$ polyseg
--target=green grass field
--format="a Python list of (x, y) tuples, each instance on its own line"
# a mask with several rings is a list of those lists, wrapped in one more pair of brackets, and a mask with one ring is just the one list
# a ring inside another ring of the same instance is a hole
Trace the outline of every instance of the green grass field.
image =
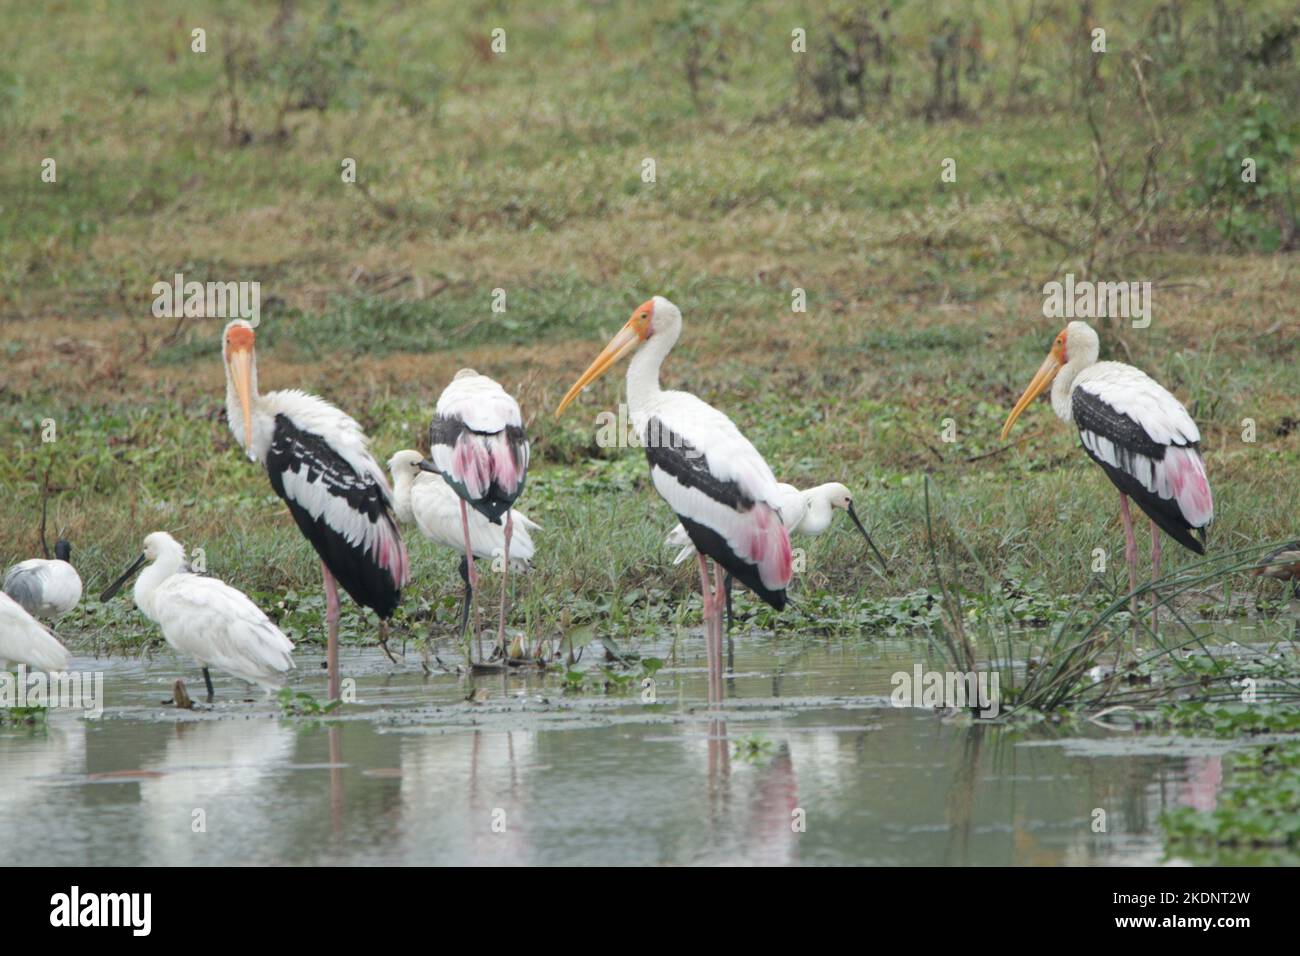
[[(846, 4), (564, 2), (545, 4), (209, 4), (58, 2), (0, 13), (0, 430), (0, 564), (37, 554), (43, 475), (50, 466), (50, 532), (65, 527), (91, 594), (137, 554), (142, 535), (163, 528), (206, 553), (208, 567), (314, 638), (321, 600), (317, 562), (259, 469), (241, 457), (225, 427), (219, 320), (154, 318), (152, 284), (172, 277), (262, 283), (261, 387), (303, 387), (329, 398), (363, 422), (378, 458), (420, 444), (437, 395), (460, 366), (493, 375), (520, 399), (535, 450), (523, 509), (544, 526), (534, 572), (518, 586), (515, 624), (548, 635), (590, 619), (625, 634), (683, 618), (696, 580), (660, 543), (674, 518), (652, 491), (640, 451), (596, 447), (594, 417), (623, 397), (622, 375), (609, 375), (558, 422), (557, 400), (637, 304), (658, 292), (680, 305), (687, 326), (664, 377), (730, 413), (786, 482), (849, 484), (892, 573), (875, 575), (850, 524), (810, 544), (789, 617), (809, 627), (864, 627), (915, 615), (916, 591), (933, 585), (921, 498), (923, 475), (933, 476), (941, 558), (973, 594), (1004, 584), (1051, 608), (1070, 601), (1090, 578), (1093, 548), (1108, 549), (1110, 584), (1125, 578), (1115, 491), (1043, 402), (1028, 411), (1004, 450), (997, 430), (1064, 322), (1043, 317), (1043, 283), (1065, 277), (1153, 283), (1151, 326), (1100, 319), (1103, 355), (1142, 366), (1183, 400), (1199, 424), (1217, 507), (1210, 548), (1232, 550), (1298, 534), (1300, 423), (1295, 374), (1300, 327), (1293, 237), (1276, 220), (1294, 214), (1296, 63), (1260, 59), (1288, 4), (1253, 4), (1224, 28), (1213, 3), (1184, 3), (1176, 42), (1151, 29), (1157, 4), (1095, 3), (1109, 40), (1092, 88), (1074, 6), (977, 3), (891, 4), (885, 57), (868, 75), (892, 85), (850, 116), (819, 116), (816, 82)], [(397, 624), (450, 633), (458, 591), (454, 557), (410, 535), (416, 578)], [(961, 104), (927, 119), (935, 35), (944, 18), (962, 29)], [(123, 601), (111, 612), (91, 601), (62, 629), (69, 638), (125, 646), (152, 631)], [(1261, 193), (1231, 186), (1240, 155), (1259, 155)], [(808, 54), (791, 51), (793, 28), (808, 30)], [(371, 634), (350, 609), (344, 636)], [(206, 29), (206, 53), (191, 52), (192, 28)], [(344, 159), (356, 160), (358, 184), (342, 181)], [(41, 181), (43, 159), (56, 160), (57, 182)], [(806, 291), (807, 311), (791, 311), (794, 289)], [(941, 181), (944, 160), (956, 160), (956, 182)], [(506, 51), (491, 49), (493, 29), (505, 29)], [(1167, 547), (1171, 568), (1190, 558)]]

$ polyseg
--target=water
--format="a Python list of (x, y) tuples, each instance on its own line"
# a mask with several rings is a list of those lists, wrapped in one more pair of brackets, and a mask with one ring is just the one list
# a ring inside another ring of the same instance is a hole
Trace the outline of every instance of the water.
[[(377, 651), (343, 653), (344, 674), (357, 677), (358, 701), (335, 720), (284, 719), (278, 706), (233, 679), (218, 679), (215, 707), (189, 713), (164, 704), (175, 676), (202, 691), (198, 670), (166, 653), (154, 659), (78, 660), (78, 669), (105, 669), (106, 709), (99, 721), (56, 710), (43, 727), (0, 730), (0, 864), (136, 865), (255, 864), (936, 864), (967, 865), (1144, 864), (1165, 862), (1157, 817), (1175, 805), (1214, 806), (1225, 742), (1095, 731), (1066, 738), (1044, 727), (1015, 730), (888, 706), (891, 673), (912, 670), (917, 644), (738, 636), (725, 710), (709, 715), (702, 641), (695, 635), (657, 676), (657, 705), (642, 705), (639, 693), (565, 695), (557, 677), (479, 677), (471, 685), (451, 673), (424, 677), (414, 649), (398, 671)], [(301, 654), (294, 688), (324, 694), (320, 653)], [(1105, 833), (1092, 830), (1097, 809), (1105, 810)], [(640, 650), (671, 655), (668, 643)]]

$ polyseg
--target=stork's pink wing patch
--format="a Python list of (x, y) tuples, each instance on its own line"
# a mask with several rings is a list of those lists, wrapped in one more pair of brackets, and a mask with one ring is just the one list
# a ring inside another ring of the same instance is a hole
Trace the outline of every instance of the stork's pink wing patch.
[(750, 524), (745, 553), (749, 561), (756, 565), (763, 585), (770, 590), (784, 590), (792, 578), (792, 553), (788, 534), (777, 511), (761, 501), (753, 506), (749, 513)]
[(1183, 516), (1192, 527), (1201, 528), (1209, 524), (1213, 517), (1213, 500), (1202, 458), (1194, 448), (1178, 446), (1167, 449), (1163, 462), (1170, 488)]

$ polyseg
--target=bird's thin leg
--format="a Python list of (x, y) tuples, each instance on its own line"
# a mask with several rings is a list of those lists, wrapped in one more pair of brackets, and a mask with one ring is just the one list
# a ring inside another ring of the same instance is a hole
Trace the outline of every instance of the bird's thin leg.
[(733, 581), (733, 577), (728, 571), (723, 579), (723, 584), (722, 588), (725, 595), (726, 609), (726, 629), (729, 640), (733, 624), (732, 587)]
[[(1150, 527), (1152, 542), (1151, 552), (1152, 570), (1152, 582), (1160, 580), (1161, 549), (1160, 530), (1154, 521), (1150, 521)], [(1159, 605), (1159, 596), (1153, 590), (1152, 597), (1152, 628), (1153, 632), (1158, 629)]]
[(1127, 496), (1120, 492), (1122, 522), (1124, 526), (1126, 543), (1126, 559), (1128, 564), (1130, 587), (1130, 609), (1133, 620), (1133, 626), (1135, 638), (1137, 633), (1137, 599), (1134, 593), (1137, 588), (1137, 551), (1133, 524)]
[(323, 575), (327, 606), (327, 627), (328, 631), (327, 648), (327, 657), (329, 700), (336, 700), (340, 698), (341, 686), (339, 666), (338, 626), (340, 613), (340, 608), (336, 582), (328, 567), (322, 563)]
[(386, 620), (380, 620), (379, 625), (379, 643), (381, 648), (392, 664), (397, 664), (397, 661), (388, 646), (387, 639), (387, 627), (388, 625)]
[(1150, 526), (1152, 541), (1152, 548), (1151, 553), (1153, 580), (1158, 580), (1160, 575), (1161, 549), (1160, 530), (1154, 521), (1150, 521)]
[(205, 666), (202, 670), (207, 692), (207, 696), (208, 702), (212, 702), (214, 695), (214, 690), (209, 670), (209, 668)]
[(475, 636), (478, 643), (478, 652), (480, 663), (483, 659), (481, 628), (481, 624), (477, 602), (477, 571), (474, 563), (469, 531), (467, 507), (465, 500), (461, 498), (460, 505), (463, 531), (465, 542), (465, 553), (468, 564), (469, 574), (470, 599), (473, 606), (475, 629)]
[(710, 574), (704, 554), (697, 554), (702, 593), (708, 676), (709, 699), (711, 704), (714, 699), (714, 686), (713, 677), (717, 664), (714, 651), (712, 618), (713, 610), (713, 599), (709, 582)]
[[(721, 664), (723, 659), (722, 648), (722, 641), (723, 631), (721, 617), (721, 606), (725, 601), (729, 606), (730, 600), (730, 592), (727, 586), (731, 575), (727, 575), (725, 579), (723, 570), (719, 564), (715, 561), (714, 566), (715, 598), (719, 606), (719, 618), (715, 640), (716, 644), (716, 652), (719, 662), (719, 678), (724, 670)], [(728, 638), (729, 636), (730, 615), (728, 611)]]
[(466, 556), (462, 555), (460, 560), (459, 571), (465, 586), (460, 627), (459, 631), (462, 638), (464, 637), (468, 624), (472, 591), (469, 569), (471, 565), (471, 561)]
[(499, 629), (499, 639), (503, 662), (509, 659), (509, 653), (505, 636), (505, 627), (508, 593), (508, 579), (510, 567), (509, 551), (512, 534), (512, 511), (508, 511), (505, 518), (504, 533), (503, 566), (501, 590), (501, 599)]

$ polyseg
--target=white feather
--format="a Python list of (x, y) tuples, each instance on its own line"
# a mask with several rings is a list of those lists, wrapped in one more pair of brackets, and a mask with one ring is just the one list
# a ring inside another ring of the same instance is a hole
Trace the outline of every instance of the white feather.
[[(395, 512), (401, 521), (415, 524), (425, 537), (459, 554), (464, 554), (464, 531), (461, 514), (461, 499), (440, 475), (418, 470), (420, 454), (411, 450), (396, 453), (389, 461), (393, 479)], [(476, 558), (491, 558), (504, 554), (504, 524), (494, 524), (476, 510), (467, 508), (471, 547)], [(536, 552), (530, 532), (541, 530), (540, 526), (517, 509), (512, 509), (513, 523), (510, 551), (512, 569), (524, 570)]]
[(53, 634), (6, 594), (0, 592), (0, 664), (13, 663), (48, 672), (65, 672), (70, 664), (70, 654)]
[(72, 564), (62, 560), (32, 559), (17, 564), (8, 569), (4, 577), (3, 590), (33, 616), (40, 618), (55, 619), (73, 609), (79, 602), (82, 592), (82, 581)]
[(142, 572), (133, 590), (137, 607), (159, 626), (167, 643), (180, 653), (191, 657), (202, 666), (216, 668), (271, 691), (280, 687), (293, 666), (293, 643), (245, 594), (217, 579), (183, 572), (184, 551), (170, 535), (158, 531), (145, 538), (145, 554), (154, 562)]

